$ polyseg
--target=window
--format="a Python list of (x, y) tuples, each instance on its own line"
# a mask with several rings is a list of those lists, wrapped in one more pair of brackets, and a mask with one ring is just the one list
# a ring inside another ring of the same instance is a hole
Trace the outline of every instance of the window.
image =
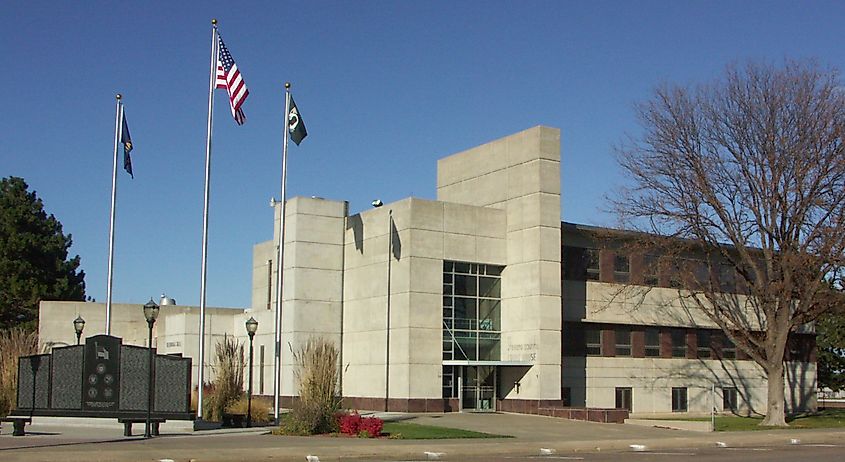
[(724, 359), (736, 359), (736, 346), (725, 334), (721, 334), (720, 338), (721, 348), (721, 357)]
[(700, 330), (696, 332), (697, 342), (697, 357), (700, 359), (711, 359), (711, 348), (710, 350), (711, 337), (710, 332), (705, 330)]
[(645, 357), (660, 357), (660, 334), (658, 329), (653, 328), (649, 328), (645, 330)]
[(629, 282), (630, 278), (630, 263), (628, 255), (616, 254), (614, 258), (614, 279), (616, 282), (625, 283)]
[(672, 387), (672, 412), (686, 412), (688, 407), (687, 394), (687, 387)]
[(593, 327), (587, 327), (585, 330), (585, 338), (586, 354), (589, 356), (599, 356), (602, 354), (601, 347), (601, 332), (599, 328)]
[(590, 280), (600, 280), (600, 254), (598, 249), (584, 249), (585, 275), (585, 279)]
[(728, 264), (721, 264), (719, 267), (719, 283), (722, 291), (727, 292), (736, 292), (736, 283), (735, 270), (733, 266)]
[(454, 378), (455, 366), (442, 366), (442, 394), (443, 398), (453, 398), (458, 397), (455, 390), (456, 386)]
[(617, 328), (615, 332), (615, 356), (631, 356), (631, 333), (630, 329), (626, 328)]
[(643, 283), (646, 285), (656, 286), (659, 284), (658, 257), (654, 255), (645, 255), (643, 261)]
[(681, 278), (682, 266), (682, 260), (677, 258), (673, 258), (666, 262), (665, 269), (668, 274), (668, 284), (670, 288), (680, 288), (684, 285)]
[(632, 412), (632, 388), (628, 387), (615, 387), (615, 409), (625, 409)]
[[(443, 261), (443, 304), (442, 308), (443, 332), (442, 355), (443, 360), (500, 360), (501, 318), (501, 274), (504, 267), (474, 263)], [(455, 373), (444, 370), (444, 394), (447, 380), (451, 372), (453, 382)]]
[(672, 354), (672, 358), (682, 358), (686, 357), (687, 348), (686, 345), (686, 332), (683, 330), (674, 330), (671, 332)]
[(722, 389), (723, 393), (723, 411), (730, 411), (735, 412), (738, 410), (737, 401), (737, 389), (733, 387), (727, 387)]
[(710, 272), (708, 263), (700, 260), (692, 260), (687, 264), (692, 273), (692, 284), (694, 289), (701, 290), (709, 286), (709, 276)]

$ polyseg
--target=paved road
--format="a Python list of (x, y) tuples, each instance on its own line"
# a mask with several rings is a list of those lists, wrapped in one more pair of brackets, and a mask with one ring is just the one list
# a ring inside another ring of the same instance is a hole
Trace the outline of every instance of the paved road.
[(691, 458), (696, 462), (722, 462), (731, 461), (754, 462), (793, 462), (797, 460), (811, 460), (815, 462), (839, 462), (845, 460), (845, 445), (827, 444), (763, 447), (719, 448), (712, 447), (704, 448), (681, 448), (639, 452), (629, 451), (611, 451), (591, 453), (557, 453), (546, 455), (516, 456), (504, 456), (500, 457), (482, 456), (464, 457), (459, 460), (466, 462), (555, 462), (562, 461), (611, 462), (626, 460), (633, 462), (671, 462)]
[[(13, 437), (8, 434), (11, 429), (4, 425), (0, 441), (0, 461), (52, 462), (67, 461), (157, 461), (170, 459), (179, 462), (240, 461), (301, 461), (309, 454), (319, 456), (321, 462), (346, 461), (402, 461), (427, 460), (426, 452), (442, 452), (444, 461), (534, 461), (539, 459), (540, 448), (551, 448), (555, 453), (542, 457), (550, 461), (568, 460), (603, 461), (632, 459), (625, 462), (672, 461), (694, 457), (694, 461), (724, 461), (791, 460), (812, 456), (814, 461), (845, 460), (845, 430), (790, 430), (718, 433), (700, 433), (625, 425), (578, 422), (545, 417), (508, 414), (446, 414), (438, 415), (406, 416), (414, 422), (508, 435), (512, 438), (447, 440), (374, 440), (334, 437), (282, 437), (264, 434), (254, 430), (231, 433), (216, 431), (193, 433), (167, 432), (161, 437), (148, 440), (121, 437), (122, 427), (95, 428), (78, 425), (61, 427), (33, 424), (28, 437)], [(631, 451), (630, 444), (643, 444), (647, 450), (640, 452)], [(800, 439), (800, 445), (789, 444), (792, 438)], [(716, 447), (717, 441), (728, 447)]]

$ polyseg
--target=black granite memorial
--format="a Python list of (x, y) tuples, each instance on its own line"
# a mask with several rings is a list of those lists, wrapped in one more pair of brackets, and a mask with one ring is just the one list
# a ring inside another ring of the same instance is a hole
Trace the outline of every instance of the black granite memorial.
[[(96, 417), (126, 419), (140, 419), (146, 416), (148, 402), (149, 348), (122, 344), (122, 338), (103, 335), (86, 338), (85, 345), (54, 348), (50, 354), (19, 357), (17, 409), (12, 414), (18, 416), (45, 416)], [(194, 415), (190, 408), (191, 378), (191, 358), (156, 354), (153, 375), (153, 402), (152, 417), (157, 419), (194, 420)]]

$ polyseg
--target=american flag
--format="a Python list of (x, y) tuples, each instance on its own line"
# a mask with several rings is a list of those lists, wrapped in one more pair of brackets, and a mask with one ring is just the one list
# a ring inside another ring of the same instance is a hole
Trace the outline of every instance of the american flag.
[(245, 120), (245, 116), (241, 108), (249, 93), (245, 83), (232, 56), (226, 47), (221, 36), (217, 32), (218, 46), (217, 61), (216, 84), (216, 88), (226, 88), (229, 98), (231, 112), (237, 124), (242, 125)]

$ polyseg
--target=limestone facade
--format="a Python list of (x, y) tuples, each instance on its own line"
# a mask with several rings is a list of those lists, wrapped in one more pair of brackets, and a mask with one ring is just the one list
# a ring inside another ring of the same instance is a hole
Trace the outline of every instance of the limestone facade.
[[(287, 404), (297, 393), (292, 352), (313, 336), (324, 336), (340, 349), (341, 392), (349, 407), (415, 411), (449, 411), (464, 408), (515, 410), (540, 405), (615, 408), (619, 388), (629, 388), (634, 413), (660, 413), (673, 411), (673, 389), (686, 388), (687, 412), (705, 412), (725, 388), (739, 388), (748, 405), (759, 408), (765, 398), (765, 381), (755, 363), (746, 359), (714, 359), (589, 355), (584, 348), (584, 330), (596, 329), (606, 336), (619, 326), (639, 332), (646, 327), (700, 329), (713, 327), (711, 322), (677, 303), (677, 291), (658, 289), (635, 309), (633, 299), (620, 294), (620, 284), (600, 280), (578, 281), (567, 279), (564, 248), (590, 245), (561, 220), (560, 130), (538, 126), (437, 161), (437, 200), (408, 198), (350, 215), (345, 201), (297, 197), (286, 203), (281, 328), (281, 394)], [(255, 341), (255, 393), (273, 395), (274, 323), (281, 204), (275, 205), (274, 239), (253, 246), (252, 306), (238, 309), (209, 308), (206, 323), (206, 378), (213, 378), (213, 345), (224, 335), (247, 341), (243, 322), (252, 315), (260, 322)], [(105, 308), (98, 303), (42, 302), (40, 332), (43, 345), (75, 342), (71, 323), (78, 314), (87, 320), (85, 335), (101, 334)], [(164, 306), (153, 334), (160, 353), (178, 353), (196, 358), (198, 347), (198, 307)], [(114, 305), (112, 332), (127, 343), (146, 344), (146, 326), (139, 305)], [(793, 362), (792, 400), (807, 408), (814, 406), (804, 398), (815, 386), (815, 363), (809, 359)], [(459, 291), (457, 278), (479, 284), (472, 298)], [(462, 350), (476, 344), (477, 352), (447, 353), (447, 345)], [(460, 311), (456, 301), (473, 303), (476, 311)], [(458, 267), (474, 270), (464, 279)]]

